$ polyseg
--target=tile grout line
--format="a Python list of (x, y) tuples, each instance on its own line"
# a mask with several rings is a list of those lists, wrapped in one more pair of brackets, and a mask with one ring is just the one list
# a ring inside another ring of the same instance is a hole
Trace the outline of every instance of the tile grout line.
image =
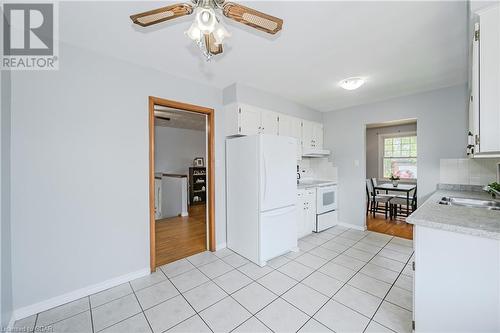
[[(137, 296), (137, 295), (131, 283), (129, 281), (129, 285), (132, 290), (133, 293), (137, 302), (138, 303), (141, 310), (142, 315), (145, 317), (146, 322), (147, 322), (149, 327), (152, 333), (153, 332), (154, 332), (150, 322), (147, 317), (145, 313), (145, 311)], [(136, 313), (134, 316), (137, 315)]]
[(89, 308), (91, 323), (92, 333), (96, 333), (95, 332), (93, 317), (92, 309), (91, 305), (90, 296), (87, 296), (88, 300)]

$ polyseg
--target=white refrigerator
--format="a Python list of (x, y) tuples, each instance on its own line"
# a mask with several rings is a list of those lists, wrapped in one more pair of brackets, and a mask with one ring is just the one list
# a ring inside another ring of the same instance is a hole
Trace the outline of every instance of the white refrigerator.
[(270, 135), (252, 135), (227, 139), (226, 144), (227, 236), (227, 246), (232, 250), (260, 266), (264, 266), (268, 260), (291, 251), (297, 251), (297, 195), (296, 172), (296, 149), (298, 143), (296, 139), (289, 137)]

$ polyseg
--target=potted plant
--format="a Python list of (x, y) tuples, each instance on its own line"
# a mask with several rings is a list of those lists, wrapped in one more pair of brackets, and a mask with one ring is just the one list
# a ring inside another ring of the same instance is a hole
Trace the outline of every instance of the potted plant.
[(390, 179), (393, 185), (393, 187), (397, 187), (399, 182), (400, 178), (398, 175), (394, 174), (393, 173), (390, 177)]

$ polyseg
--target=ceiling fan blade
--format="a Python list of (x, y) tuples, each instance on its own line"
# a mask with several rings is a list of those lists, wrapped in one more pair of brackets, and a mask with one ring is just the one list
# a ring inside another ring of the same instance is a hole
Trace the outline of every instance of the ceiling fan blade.
[(207, 50), (213, 55), (221, 54), (223, 52), (223, 48), (222, 44), (216, 44), (215, 42), (215, 38), (212, 32), (211, 34), (206, 34), (204, 35), (205, 41), (206, 47), (207, 45)]
[(252, 27), (270, 34), (275, 34), (282, 29), (283, 21), (282, 19), (278, 18), (238, 4), (230, 2), (226, 2), (223, 8), (223, 12), (225, 16), (231, 19), (241, 23)]
[(183, 16), (191, 14), (193, 11), (193, 7), (188, 4), (179, 3), (173, 5), (160, 8), (129, 16), (134, 23), (144, 27)]

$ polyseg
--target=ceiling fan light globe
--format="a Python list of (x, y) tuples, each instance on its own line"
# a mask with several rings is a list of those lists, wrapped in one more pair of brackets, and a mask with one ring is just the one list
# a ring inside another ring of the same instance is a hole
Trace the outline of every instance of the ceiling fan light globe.
[(215, 43), (218, 44), (222, 44), (223, 40), (226, 38), (231, 37), (231, 35), (227, 30), (222, 24), (218, 23), (215, 28), (214, 32), (213, 33), (215, 39)]
[(217, 23), (217, 21), (215, 13), (213, 9), (209, 8), (198, 8), (197, 11), (195, 21), (197, 23), (198, 27), (203, 33), (208, 34), (213, 32)]
[(190, 39), (196, 42), (200, 41), (201, 39), (201, 35), (202, 35), (201, 31), (198, 27), (196, 23), (195, 21), (185, 33)]

